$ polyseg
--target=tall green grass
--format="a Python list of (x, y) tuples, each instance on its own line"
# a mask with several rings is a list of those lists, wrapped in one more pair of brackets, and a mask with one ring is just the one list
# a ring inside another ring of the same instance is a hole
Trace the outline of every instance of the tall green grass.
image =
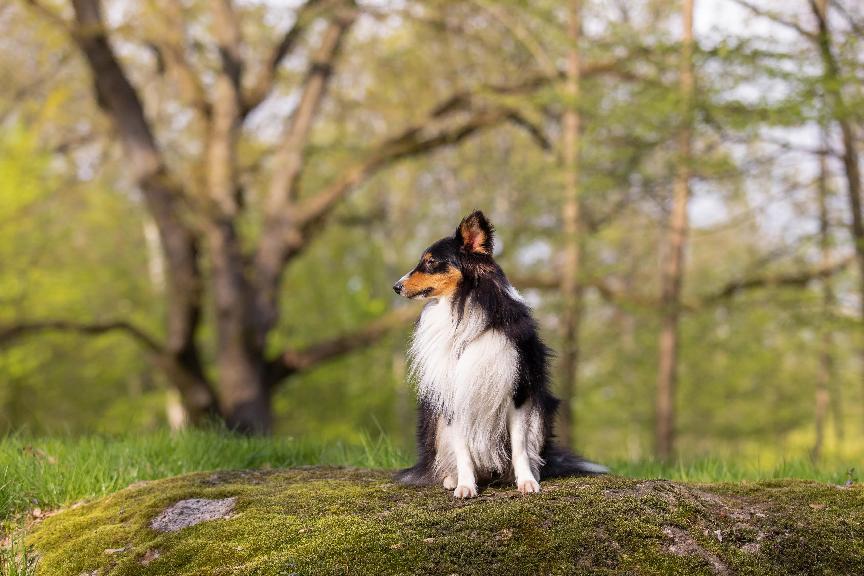
[(91, 436), (76, 438), (29, 438), (22, 436), (6, 437), (0, 444), (0, 518), (6, 518), (17, 512), (34, 508), (51, 509), (83, 499), (114, 492), (134, 482), (172, 476), (190, 472), (223, 469), (286, 467), (316, 464), (381, 468), (394, 468), (404, 465), (407, 460), (384, 436), (376, 440), (368, 438), (357, 444), (330, 443), (324, 444), (304, 439), (280, 438), (246, 438), (219, 431), (205, 431), (198, 430), (174, 434), (168, 432), (118, 438), (110, 438)]
[[(396, 449), (384, 435), (376, 439), (368, 438), (356, 444), (330, 443), (326, 444), (308, 439), (280, 438), (246, 438), (215, 430), (193, 430), (177, 434), (167, 432), (117, 438), (96, 437), (64, 438), (31, 438), (24, 436), (12, 436), (0, 441), (0, 519), (8, 519), (23, 511), (38, 508), (49, 510), (81, 500), (111, 493), (137, 481), (167, 477), (190, 472), (220, 469), (275, 468), (309, 465), (339, 465), (391, 469), (409, 464), (412, 456)], [(695, 482), (731, 482), (793, 478), (808, 479), (841, 484), (849, 480), (857, 481), (856, 474), (847, 472), (855, 463), (835, 461), (817, 466), (805, 459), (787, 460), (778, 465), (762, 466), (757, 462), (704, 458), (670, 465), (653, 462), (605, 462), (616, 474), (638, 478), (659, 478)]]
[(713, 483), (791, 479), (811, 480), (837, 484), (858, 481), (858, 471), (856, 462), (836, 459), (815, 463), (806, 458), (795, 458), (785, 459), (776, 464), (766, 465), (758, 461), (734, 460), (719, 458), (705, 457), (666, 464), (655, 461), (644, 461), (634, 462), (624, 461), (607, 463), (614, 473), (623, 476), (635, 478), (662, 478), (684, 482)]
[(36, 560), (35, 556), (26, 546), (23, 541), (23, 532), (17, 531), (9, 535), (7, 541), (0, 549), (0, 576), (30, 576), (35, 573), (35, 568)]

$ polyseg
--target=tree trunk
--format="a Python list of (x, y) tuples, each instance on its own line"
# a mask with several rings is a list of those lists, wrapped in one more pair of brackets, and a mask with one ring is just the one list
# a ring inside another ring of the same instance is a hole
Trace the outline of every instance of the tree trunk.
[(74, 38), (86, 58), (92, 72), (97, 101), (112, 119), (128, 160), (131, 174), (140, 187), (148, 209), (156, 224), (165, 258), (167, 277), (167, 340), (164, 358), (160, 359), (171, 381), (177, 386), (191, 421), (198, 424), (218, 412), (215, 395), (206, 380), (195, 338), (201, 320), (202, 304), (202, 278), (198, 260), (199, 250), (197, 237), (182, 217), (182, 195), (168, 173), (144, 112), (142, 102), (112, 50), (102, 18), (101, 3), (97, 0), (73, 0), (76, 26), (88, 33), (75, 34)]
[(684, 105), (684, 115), (678, 138), (678, 165), (674, 182), (673, 203), (667, 227), (666, 250), (662, 265), (661, 290), (661, 328), (659, 344), (659, 362), (656, 398), (655, 448), (657, 457), (661, 460), (668, 461), (674, 453), (675, 433), (675, 404), (677, 381), (680, 305), (688, 222), (687, 210), (690, 192), (689, 186), (690, 176), (694, 84), (693, 69), (693, 18), (694, 0), (682, 0), (683, 33), (680, 66), (680, 90)]
[[(218, 373), (221, 412), (229, 428), (245, 434), (268, 434), (272, 428), (272, 411), (270, 390), (265, 378), (265, 363), (264, 348), (269, 330), (261, 332), (255, 307), (255, 289), (247, 275), (248, 259), (244, 255), (236, 226), (240, 207), (236, 163), (236, 155), (241, 107), (236, 59), (228, 58), (213, 90), (213, 112), (208, 134), (207, 163), (207, 187), (217, 215), (206, 225), (211, 266), (211, 286), (215, 304), (215, 325), (217, 340), (216, 366)], [(235, 35), (228, 23), (231, 14), (223, 15), (223, 21), (217, 32), (226, 53), (236, 42)], [(222, 5), (230, 10), (230, 2)]]
[[(856, 138), (852, 124), (847, 120), (841, 117), (838, 121), (841, 128), (843, 144), (843, 161), (847, 184), (847, 192), (849, 207), (852, 214), (852, 221), (851, 232), (855, 249), (859, 280), (859, 320), (862, 328), (864, 328), (864, 216), (862, 216), (862, 190), (860, 165), (856, 147)], [(859, 349), (858, 353), (860, 358), (862, 391), (864, 393), (864, 338), (859, 337)]]
[(263, 363), (244, 350), (235, 350), (219, 363), (219, 369), (223, 375), (220, 379), (220, 387), (223, 392), (221, 405), (227, 427), (233, 431), (248, 435), (266, 435), (272, 433), (273, 417), (271, 388), (262, 380)]
[(573, 0), (570, 4), (568, 28), (569, 52), (567, 62), (567, 74), (565, 87), (566, 103), (563, 132), (564, 192), (563, 216), (565, 249), (562, 271), (561, 294), (563, 304), (561, 354), (560, 368), (561, 374), (561, 399), (559, 436), (562, 444), (569, 446), (574, 440), (575, 425), (573, 414), (573, 403), (575, 398), (578, 379), (579, 343), (583, 293), (580, 277), (582, 260), (582, 234), (580, 184), (580, 147), (581, 115), (578, 109), (578, 100), (580, 92), (580, 72), (581, 60), (580, 49), (582, 8), (581, 0)]
[[(840, 127), (843, 145), (842, 158), (846, 183), (848, 201), (851, 214), (851, 232), (859, 273), (859, 314), (862, 327), (864, 327), (864, 214), (862, 214), (862, 188), (860, 162), (856, 147), (856, 136), (853, 124), (848, 117), (849, 112), (843, 94), (843, 87), (841, 83), (841, 71), (834, 52), (826, 0), (811, 0), (811, 7), (819, 27), (818, 43), (824, 70), (824, 83), (823, 88), (829, 104), (830, 114)], [(864, 338), (859, 343), (859, 354), (861, 366), (861, 384), (864, 391)]]
[(239, 252), (239, 243), (234, 229), (230, 224), (224, 223), (215, 227), (210, 233), (210, 248), (212, 263), (212, 285), (215, 302), (215, 324), (217, 336), (217, 351), (216, 366), (220, 390), (220, 403), (221, 411), (229, 428), (245, 434), (268, 434), (272, 428), (272, 412), (270, 387), (265, 378), (265, 360), (263, 347), (259, 343), (254, 313), (254, 302), (253, 293), (245, 275), (244, 260)]
[[(810, 459), (817, 462), (822, 456), (828, 408), (831, 404), (831, 392), (834, 380), (833, 357), (833, 337), (830, 325), (830, 318), (834, 303), (834, 294), (831, 276), (826, 276), (822, 281), (823, 324), (822, 328), (820, 354), (820, 366), (816, 386), (814, 402), (814, 415), (815, 437)], [(828, 265), (832, 259), (828, 205), (829, 198), (827, 157), (828, 149), (827, 132), (823, 129), (824, 152), (819, 157), (820, 170), (818, 182), (818, 196), (820, 231), (820, 250), (822, 265)], [(835, 414), (835, 426), (841, 426), (842, 415)]]

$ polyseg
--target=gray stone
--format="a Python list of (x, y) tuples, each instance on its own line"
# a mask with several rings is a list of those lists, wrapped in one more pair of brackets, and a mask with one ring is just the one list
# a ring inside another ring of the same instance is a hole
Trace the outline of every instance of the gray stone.
[(236, 499), (232, 497), (223, 499), (188, 499), (179, 501), (165, 510), (151, 521), (150, 526), (153, 530), (161, 532), (174, 532), (206, 521), (228, 517), (233, 509)]

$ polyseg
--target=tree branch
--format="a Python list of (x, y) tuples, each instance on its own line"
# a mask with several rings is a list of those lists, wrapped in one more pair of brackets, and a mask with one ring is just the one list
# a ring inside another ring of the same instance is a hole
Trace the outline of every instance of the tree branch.
[(298, 255), (307, 245), (334, 209), (351, 191), (381, 170), (403, 159), (418, 156), (443, 147), (458, 144), (480, 130), (497, 125), (512, 118), (511, 111), (503, 107), (479, 110), (454, 126), (441, 129), (435, 125), (434, 118), (408, 128), (380, 144), (367, 158), (348, 169), (335, 181), (316, 195), (305, 200), (299, 205), (296, 218), (298, 226), (296, 235), (290, 237), (284, 257), (286, 261)]
[[(255, 256), (258, 291), (257, 305), (262, 322), (262, 332), (275, 323), (275, 305), (279, 279), (286, 262), (300, 254), (309, 244), (330, 214), (350, 192), (381, 170), (403, 159), (423, 154), (442, 147), (459, 143), (480, 130), (509, 121), (525, 129), (544, 148), (549, 146), (544, 134), (514, 107), (500, 101), (506, 97), (526, 94), (551, 84), (560, 75), (536, 74), (516, 83), (486, 86), (470, 91), (456, 92), (436, 106), (424, 120), (386, 139), (367, 153), (365, 158), (348, 167), (344, 172), (316, 194), (297, 204), (293, 204), (290, 192), (295, 190), (304, 164), (303, 157), (311, 116), (303, 112), (303, 97), (295, 115), (292, 126), (280, 152), (284, 158), (275, 162), (280, 168), (273, 176), (261, 242)], [(622, 62), (617, 60), (591, 64), (584, 67), (587, 75), (606, 73)], [(326, 36), (321, 48), (325, 57), (332, 52), (324, 49), (327, 45)], [(491, 103), (482, 102), (484, 96), (492, 96)]]
[(242, 99), (241, 93), (244, 64), (241, 53), (242, 38), (238, 16), (234, 8), (232, 0), (214, 0), (213, 5), (213, 19), (214, 35), (216, 39), (222, 65), (222, 71), (230, 80), (236, 94), (238, 102)]
[(554, 151), (554, 146), (547, 136), (541, 125), (526, 116), (517, 110), (511, 109), (508, 115), (508, 119), (515, 125), (525, 130), (539, 148), (547, 152)]
[(852, 30), (860, 37), (864, 37), (864, 21), (858, 20), (849, 10), (849, 9), (840, 2), (834, 2), (832, 5), (844, 18)]
[(270, 217), (278, 216), (293, 199), (296, 192), (296, 186), (303, 169), (306, 148), (312, 127), (328, 88), (342, 43), (356, 16), (354, 11), (343, 10), (334, 15), (323, 35), (317, 50), (310, 60), (297, 106), (291, 116), (281, 145), (276, 153), (274, 162), (277, 167), (273, 175), (267, 199), (266, 213)]
[(520, 290), (528, 289), (547, 290), (557, 290), (560, 286), (561, 279), (559, 275), (555, 274), (524, 274), (526, 275), (513, 276), (507, 275), (513, 286)]
[[(747, 291), (768, 288), (805, 288), (811, 281), (827, 278), (843, 271), (856, 259), (852, 254), (840, 259), (802, 270), (778, 273), (768, 273), (730, 281), (720, 289), (713, 293), (682, 302), (681, 309), (692, 312), (719, 304)], [(585, 280), (584, 285), (595, 289), (602, 298), (611, 304), (635, 306), (641, 308), (656, 308), (660, 306), (660, 300), (655, 297), (626, 292), (612, 285), (608, 280), (601, 278)], [(512, 284), (519, 289), (531, 289), (548, 290), (557, 289), (560, 284), (560, 276), (553, 274), (530, 274), (510, 277)]]
[[(655, 308), (659, 306), (659, 299), (652, 296), (646, 296), (625, 291), (612, 285), (608, 280), (601, 278), (592, 278), (583, 281), (582, 286), (595, 289), (602, 298), (611, 304), (619, 306), (628, 306), (642, 308)], [(532, 275), (514, 276), (510, 280), (517, 289), (559, 290), (562, 278), (553, 274), (536, 274)]]
[(823, 263), (807, 269), (791, 272), (769, 273), (741, 279), (728, 282), (724, 287), (714, 293), (700, 298), (690, 306), (699, 308), (716, 304), (724, 300), (728, 300), (745, 291), (764, 288), (779, 287), (805, 287), (812, 281), (826, 278), (843, 271), (855, 260), (854, 253), (843, 258), (830, 262)]
[[(435, 117), (440, 117), (457, 110), (469, 110), (474, 103), (486, 96), (501, 97), (525, 95), (551, 85), (555, 82), (564, 78), (563, 72), (557, 71), (547, 71), (539, 73), (535, 73), (515, 83), (503, 84), (490, 84), (456, 92), (436, 106), (431, 115)], [(588, 78), (610, 74), (616, 74), (622, 77), (629, 77), (629, 73), (623, 70), (622, 66), (628, 62), (629, 58), (602, 60), (584, 63), (581, 67), (580, 75), (584, 78)]]
[[(404, 158), (420, 155), (439, 148), (461, 142), (478, 131), (508, 121), (528, 130), (529, 134), (545, 149), (550, 146), (544, 135), (520, 113), (512, 107), (493, 103), (488, 105), (480, 104), (483, 95), (510, 96), (526, 94), (548, 85), (558, 77), (545, 74), (537, 74), (513, 84), (484, 86), (478, 89), (457, 92), (438, 104), (424, 120), (385, 140), (369, 153), (366, 159), (347, 169), (342, 176), (316, 195), (302, 202), (297, 211), (297, 223), (300, 229), (299, 234), (292, 238), (294, 245), (290, 246), (284, 258), (289, 259), (308, 243), (310, 232), (319, 225), (350, 191), (382, 169)], [(609, 61), (587, 65), (582, 69), (589, 75), (606, 73), (614, 67)], [(455, 126), (445, 124), (455, 115)], [(461, 112), (468, 115), (460, 121), (458, 116)]]
[(52, 10), (44, 5), (40, 0), (26, 0), (26, 3), (35, 11), (39, 13), (41, 17), (48, 21), (53, 25), (68, 33), (72, 33), (72, 29), (70, 26), (62, 17)]
[(308, 66), (299, 101), (289, 121), (284, 138), (275, 155), (274, 162), (275, 166), (265, 204), (261, 240), (254, 256), (257, 289), (256, 302), (257, 315), (260, 319), (259, 336), (263, 339), (269, 329), (275, 325), (278, 312), (278, 284), (283, 270), (287, 231), (293, 227), (291, 210), (304, 164), (309, 136), (330, 82), (335, 64), (343, 41), (357, 17), (352, 5), (334, 13)]
[(120, 320), (103, 322), (85, 323), (63, 320), (46, 320), (20, 323), (3, 327), (0, 327), (0, 347), (7, 346), (14, 341), (32, 334), (44, 332), (69, 332), (87, 335), (100, 335), (113, 332), (119, 332), (127, 334), (138, 342), (149, 352), (157, 356), (165, 353), (165, 348), (146, 332), (127, 321)]
[(235, 219), (242, 203), (238, 191), (236, 159), (242, 109), (242, 81), (244, 65), (241, 55), (241, 34), (232, 0), (214, 0), (213, 33), (217, 43), (221, 61), (221, 67), (210, 90), (212, 103), (210, 120), (206, 136), (205, 168), (207, 190), (210, 198), (214, 200), (218, 215), (216, 219), (224, 230), (223, 241), (217, 244), (222, 248), (234, 251), (236, 235), (233, 230)]
[(748, 10), (755, 15), (766, 18), (779, 25), (789, 28), (797, 32), (803, 36), (813, 41), (817, 41), (818, 35), (812, 31), (808, 30), (796, 22), (785, 19), (780, 15), (761, 8), (753, 4), (747, 0), (733, 0), (735, 3)]
[[(480, 104), (484, 96), (501, 97), (524, 95), (549, 85), (561, 76), (539, 73), (512, 84), (482, 86), (478, 89), (458, 91), (437, 105), (424, 120), (385, 140), (368, 153), (367, 157), (345, 170), (342, 175), (315, 195), (306, 199), (288, 214), (286, 210), (277, 210), (275, 205), (271, 207), (270, 233), (265, 235), (257, 255), (257, 269), (261, 282), (273, 286), (284, 263), (299, 254), (308, 244), (329, 214), (350, 192), (382, 169), (400, 160), (460, 142), (482, 129), (509, 121), (525, 129), (542, 148), (546, 149), (550, 146), (543, 132), (512, 106), (493, 103), (484, 106)], [(588, 76), (607, 73), (621, 65), (622, 60), (589, 63), (583, 67), (583, 73)], [(445, 123), (456, 117), (455, 126)], [(460, 122), (458, 114), (468, 114)], [(271, 199), (274, 193), (280, 186), (271, 191)], [(280, 165), (290, 166), (287, 161)]]
[(64, 52), (57, 57), (57, 61), (52, 66), (49, 72), (28, 82), (14, 90), (13, 94), (9, 99), (10, 105), (0, 111), (0, 126), (17, 110), (19, 106), (37, 101), (41, 101), (41, 97), (38, 93), (49, 81), (55, 79), (61, 70), (65, 68), (68, 64), (70, 52)]
[(513, 15), (502, 5), (497, 2), (489, 2), (485, 0), (474, 0), (475, 4), (488, 13), (512, 34), (514, 38), (522, 44), (546, 73), (551, 74), (557, 73), (557, 67), (552, 56), (535, 35), (525, 24), (522, 19)]
[(205, 419), (219, 416), (215, 393), (212, 386), (198, 369), (197, 359), (192, 363), (188, 357), (177, 354), (159, 342), (142, 329), (127, 321), (121, 320), (88, 323), (64, 320), (44, 320), (38, 321), (26, 322), (0, 327), (0, 348), (10, 345), (15, 341), (30, 335), (46, 332), (62, 332), (94, 336), (104, 335), (114, 332), (126, 334), (140, 344), (151, 356), (156, 366), (163, 370), (170, 381), (180, 391), (183, 403), (193, 421), (201, 424)]
[(84, 54), (92, 71), (98, 105), (110, 115), (129, 158), (132, 170), (137, 180), (155, 175), (163, 168), (163, 162), (137, 91), (132, 85), (110, 45), (102, 19), (100, 0), (72, 0), (76, 17), (76, 26), (72, 31), (72, 37)]
[(278, 70), (284, 60), (292, 51), (296, 44), (314, 20), (323, 13), (326, 6), (333, 4), (333, 0), (309, 0), (298, 9), (294, 24), (283, 36), (281, 40), (273, 49), (266, 62), (244, 94), (244, 114), (248, 114), (264, 101), (271, 92), (275, 82)]
[(273, 387), (290, 375), (303, 371), (350, 352), (371, 346), (393, 331), (404, 327), (419, 315), (419, 308), (415, 306), (403, 306), (388, 313), (357, 330), (342, 335), (332, 339), (314, 344), (300, 350), (287, 350), (269, 362), (268, 376)]
[(843, 149), (842, 158), (846, 183), (847, 202), (852, 216), (850, 229), (853, 239), (859, 272), (858, 277), (860, 297), (859, 312), (864, 321), (864, 211), (862, 211), (862, 185), (861, 168), (857, 144), (856, 127), (849, 119), (850, 110), (845, 99), (842, 78), (843, 72), (835, 54), (833, 38), (829, 20), (828, 3), (810, 0), (811, 10), (818, 23), (819, 32), (817, 42), (823, 66), (823, 85), (825, 104), (833, 119), (839, 125), (842, 137)]
[(154, 47), (166, 65), (168, 72), (173, 78), (179, 90), (180, 97), (188, 105), (202, 114), (205, 118), (209, 117), (211, 110), (209, 101), (202, 83), (186, 56), (186, 31), (184, 25), (184, 9), (180, 0), (168, 0), (155, 6), (165, 12), (165, 32), (158, 37), (154, 39)]

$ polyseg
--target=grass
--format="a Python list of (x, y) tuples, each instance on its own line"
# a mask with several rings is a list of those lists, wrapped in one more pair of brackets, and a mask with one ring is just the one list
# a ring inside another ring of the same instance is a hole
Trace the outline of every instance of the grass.
[[(31, 438), (23, 436), (9, 436), (0, 442), (0, 519), (7, 523), (18, 514), (33, 509), (50, 510), (79, 501), (112, 493), (138, 481), (162, 478), (199, 471), (263, 468), (283, 468), (307, 465), (329, 465), (392, 469), (410, 464), (411, 456), (397, 449), (386, 437), (368, 438), (357, 444), (324, 444), (306, 439), (282, 438), (243, 438), (219, 431), (196, 430), (177, 434), (167, 432), (117, 438), (92, 436), (77, 438)], [(817, 466), (805, 459), (787, 460), (778, 466), (764, 467), (757, 462), (742, 462), (704, 458), (670, 465), (653, 462), (604, 462), (618, 475), (635, 478), (662, 478), (692, 482), (734, 482), (796, 478), (842, 484), (849, 480), (857, 481), (850, 462), (832, 462)]]
[(35, 568), (35, 557), (31, 550), (28, 549), (24, 543), (21, 531), (17, 531), (8, 537), (8, 541), (0, 548), (0, 576), (30, 576), (33, 572)]
[(613, 462), (609, 464), (614, 473), (631, 478), (662, 478), (684, 482), (707, 483), (755, 481), (790, 479), (812, 480), (840, 485), (849, 482), (857, 483), (859, 479), (857, 465), (854, 461), (830, 460), (816, 464), (808, 458), (794, 458), (781, 460), (778, 464), (767, 466), (758, 461), (739, 461), (720, 458), (703, 457), (698, 459), (684, 460), (669, 464), (653, 461), (628, 462), (630, 461)]
[(245, 438), (218, 431), (198, 431), (173, 434), (167, 432), (117, 438), (91, 436), (76, 438), (31, 438), (20, 436), (6, 437), (0, 444), (0, 519), (7, 519), (18, 512), (35, 509), (49, 510), (84, 499), (96, 497), (116, 491), (138, 481), (162, 478), (198, 471), (262, 468), (279, 468), (318, 464), (378, 468), (396, 468), (405, 464), (408, 460), (383, 437), (377, 440), (367, 439), (357, 444), (332, 443), (324, 445), (303, 439), (281, 438)]

